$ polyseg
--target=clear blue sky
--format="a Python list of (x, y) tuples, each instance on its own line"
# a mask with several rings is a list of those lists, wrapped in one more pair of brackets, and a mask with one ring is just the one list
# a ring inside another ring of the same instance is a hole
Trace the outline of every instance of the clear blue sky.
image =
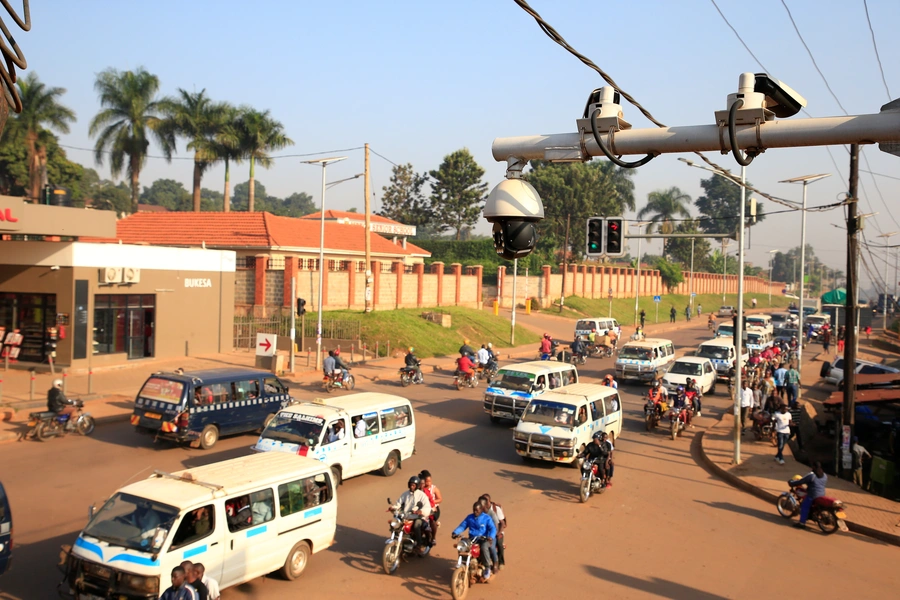
[[(280, 154), (312, 153), (360, 146), (366, 142), (394, 163), (412, 163), (419, 172), (436, 168), (445, 154), (467, 146), (486, 171), (491, 186), (502, 179), (505, 166), (491, 159), (491, 141), (496, 137), (572, 131), (590, 90), (604, 84), (597, 75), (549, 40), (512, 0), (428, 2), (406, 0), (318, 2), (201, 0), (133, 2), (39, 0), (32, 3), (33, 31), (17, 36), (32, 69), (47, 83), (68, 89), (64, 99), (79, 117), (63, 144), (89, 148), (88, 123), (99, 108), (93, 86), (96, 73), (108, 67), (126, 69), (143, 66), (160, 77), (163, 94), (205, 88), (213, 98), (271, 110), (297, 144)], [(740, 72), (762, 70), (723, 22), (710, 0), (632, 1), (533, 0), (532, 5), (576, 48), (594, 60), (666, 124), (679, 125), (710, 123), (735, 88)], [(788, 0), (797, 24), (837, 97), (850, 114), (876, 112), (888, 99), (878, 68), (861, 0)], [(780, 0), (763, 0), (753, 3), (717, 0), (720, 7), (767, 70), (805, 96), (812, 116), (842, 115), (796, 35)], [(774, 195), (799, 199), (800, 187), (776, 183), (781, 179), (829, 171), (833, 177), (810, 186), (810, 205), (829, 204), (847, 189), (848, 153), (844, 147), (831, 148), (837, 168), (825, 148), (769, 150), (748, 168), (748, 180)], [(900, 98), (900, 1), (869, 0), (869, 9), (891, 96)], [(876, 244), (878, 233), (900, 231), (899, 180), (862, 174), (862, 212), (879, 211), (866, 236)], [(703, 173), (664, 155), (639, 170), (635, 177), (638, 208), (650, 191), (675, 185), (696, 198)], [(271, 170), (256, 173), (271, 194), (282, 196), (304, 190), (320, 203), (320, 170), (283, 157)], [(767, 265), (769, 249), (785, 250), (799, 244), (800, 216), (774, 215), (753, 229), (749, 260)], [(842, 232), (830, 225), (841, 223), (840, 211), (808, 215), (808, 241), (828, 266), (845, 270)], [(159, 178), (174, 178), (190, 186), (191, 161), (151, 159), (140, 177), (144, 186)], [(328, 191), (328, 206), (338, 208), (363, 207), (362, 180), (355, 180)], [(900, 177), (900, 159), (866, 146), (861, 168)], [(329, 169), (329, 181), (363, 171), (362, 150), (344, 152), (350, 159)], [(373, 155), (371, 183), (378, 199), (390, 176), (391, 164)], [(203, 186), (221, 190), (223, 170), (218, 166), (204, 175)], [(625, 117), (636, 127), (651, 126), (632, 106), (624, 105)], [(69, 149), (70, 158), (94, 167), (92, 153)], [(865, 258), (883, 274), (883, 250)], [(713, 160), (736, 171), (732, 157), (714, 155)], [(232, 176), (235, 183), (246, 180), (246, 166), (238, 166)]]

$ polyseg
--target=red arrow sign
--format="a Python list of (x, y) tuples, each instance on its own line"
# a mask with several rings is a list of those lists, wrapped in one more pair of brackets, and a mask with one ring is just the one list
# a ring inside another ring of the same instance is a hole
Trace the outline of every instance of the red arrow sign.
[(268, 339), (264, 339), (259, 345), (263, 348), (268, 352), (271, 348), (272, 344), (271, 343)]

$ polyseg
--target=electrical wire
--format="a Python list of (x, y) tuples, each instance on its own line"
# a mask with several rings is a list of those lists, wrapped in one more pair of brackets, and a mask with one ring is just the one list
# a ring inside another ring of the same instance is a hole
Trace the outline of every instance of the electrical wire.
[(370, 146), (369, 150), (374, 154), (379, 157), (391, 164), (391, 165), (399, 167), (400, 165), (397, 163), (389, 159), (376, 151)]
[(871, 36), (873, 47), (878, 65), (881, 76), (887, 95), (889, 102), (893, 99), (887, 83), (876, 40), (874, 30), (870, 18), (867, 0), (863, 0), (864, 9), (867, 22)]

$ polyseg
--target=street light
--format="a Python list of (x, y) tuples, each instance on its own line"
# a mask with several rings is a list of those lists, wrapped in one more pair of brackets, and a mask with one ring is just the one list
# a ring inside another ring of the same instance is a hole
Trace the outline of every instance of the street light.
[[(895, 231), (893, 232), (885, 233), (878, 236), (878, 237), (885, 238), (885, 274), (884, 278), (885, 284), (884, 293), (883, 316), (883, 330), (887, 330), (888, 295), (888, 279), (889, 257), (889, 239), (900, 232)], [(892, 303), (897, 299), (894, 296)]]
[(800, 252), (800, 286), (798, 319), (798, 332), (801, 337), (801, 342), (798, 346), (797, 357), (797, 370), (801, 373), (802, 363), (802, 351), (803, 345), (802, 341), (804, 316), (803, 309), (804, 299), (805, 269), (806, 271), (805, 256), (806, 218), (807, 196), (807, 184), (829, 177), (831, 174), (813, 174), (780, 181), (778, 183), (802, 183), (802, 210)]
[[(636, 327), (638, 319), (639, 303), (640, 282), (641, 262), (641, 246), (642, 238), (638, 238), (638, 247), (637, 268), (634, 282), (635, 294), (634, 323)], [(640, 222), (635, 225), (638, 227), (640, 235), (640, 228), (652, 224), (652, 222)]]
[[(772, 292), (771, 294), (772, 274), (772, 269), (774, 256), (770, 256), (769, 280), (768, 284), (769, 290), (769, 295), (768, 306), (771, 307), (771, 300)], [(774, 249), (767, 252), (771, 255), (780, 251), (776, 249)]]
[[(324, 260), (324, 235), (325, 213), (326, 171), (327, 165), (344, 160), (348, 157), (344, 156), (342, 157), (332, 157), (310, 160), (301, 162), (305, 164), (321, 165), (322, 169), (322, 187), (320, 223), (319, 273), (317, 307), (318, 316), (317, 323), (317, 339), (316, 337), (317, 350), (316, 369), (321, 371), (322, 365), (322, 331), (323, 311), (322, 300), (323, 296), (324, 274), (325, 265)], [(367, 230), (366, 235), (370, 234)]]

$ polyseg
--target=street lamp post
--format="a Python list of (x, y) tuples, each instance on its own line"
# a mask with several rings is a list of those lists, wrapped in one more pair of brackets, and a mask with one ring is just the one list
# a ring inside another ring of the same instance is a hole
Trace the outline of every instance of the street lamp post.
[(771, 256), (779, 250), (774, 249), (767, 252), (770, 254), (770, 261), (769, 276), (768, 281), (769, 293), (768, 306), (771, 307), (771, 301), (772, 293), (771, 289), (772, 279), (772, 272), (773, 262), (774, 256)]
[[(642, 238), (638, 238), (638, 252), (636, 273), (634, 282), (635, 296), (634, 319), (634, 325), (637, 326), (638, 319), (640, 286), (641, 268), (641, 246)], [(650, 222), (640, 222), (635, 225), (639, 228), (639, 234), (640, 232), (640, 228), (650, 224)]]
[[(884, 293), (883, 316), (883, 329), (887, 331), (888, 296), (888, 289), (889, 250), (889, 239), (900, 232), (895, 231), (893, 232), (885, 233), (878, 236), (878, 237), (885, 238), (885, 273), (884, 278), (885, 284)], [(894, 296), (893, 301), (896, 301), (896, 296)]]
[(320, 242), (318, 268), (319, 268), (317, 305), (317, 335), (316, 342), (317, 348), (316, 369), (321, 371), (322, 365), (322, 333), (323, 311), (322, 300), (323, 296), (324, 274), (325, 265), (324, 260), (324, 235), (325, 213), (326, 171), (327, 165), (332, 163), (342, 161), (348, 157), (333, 157), (317, 159), (301, 162), (308, 164), (321, 165), (322, 169), (322, 182), (320, 222)]
[(694, 258), (695, 238), (691, 238), (691, 262), (690, 266), (689, 303), (690, 309), (692, 313), (694, 308), (693, 304), (694, 292)]
[(807, 188), (809, 183), (829, 177), (831, 174), (813, 174), (780, 181), (778, 183), (802, 183), (802, 210), (800, 252), (800, 287), (798, 315), (798, 333), (800, 337), (800, 341), (797, 352), (797, 371), (802, 372), (803, 340), (803, 325), (805, 316), (803, 312), (804, 299), (805, 269), (806, 271), (805, 257), (806, 221), (807, 195)]

